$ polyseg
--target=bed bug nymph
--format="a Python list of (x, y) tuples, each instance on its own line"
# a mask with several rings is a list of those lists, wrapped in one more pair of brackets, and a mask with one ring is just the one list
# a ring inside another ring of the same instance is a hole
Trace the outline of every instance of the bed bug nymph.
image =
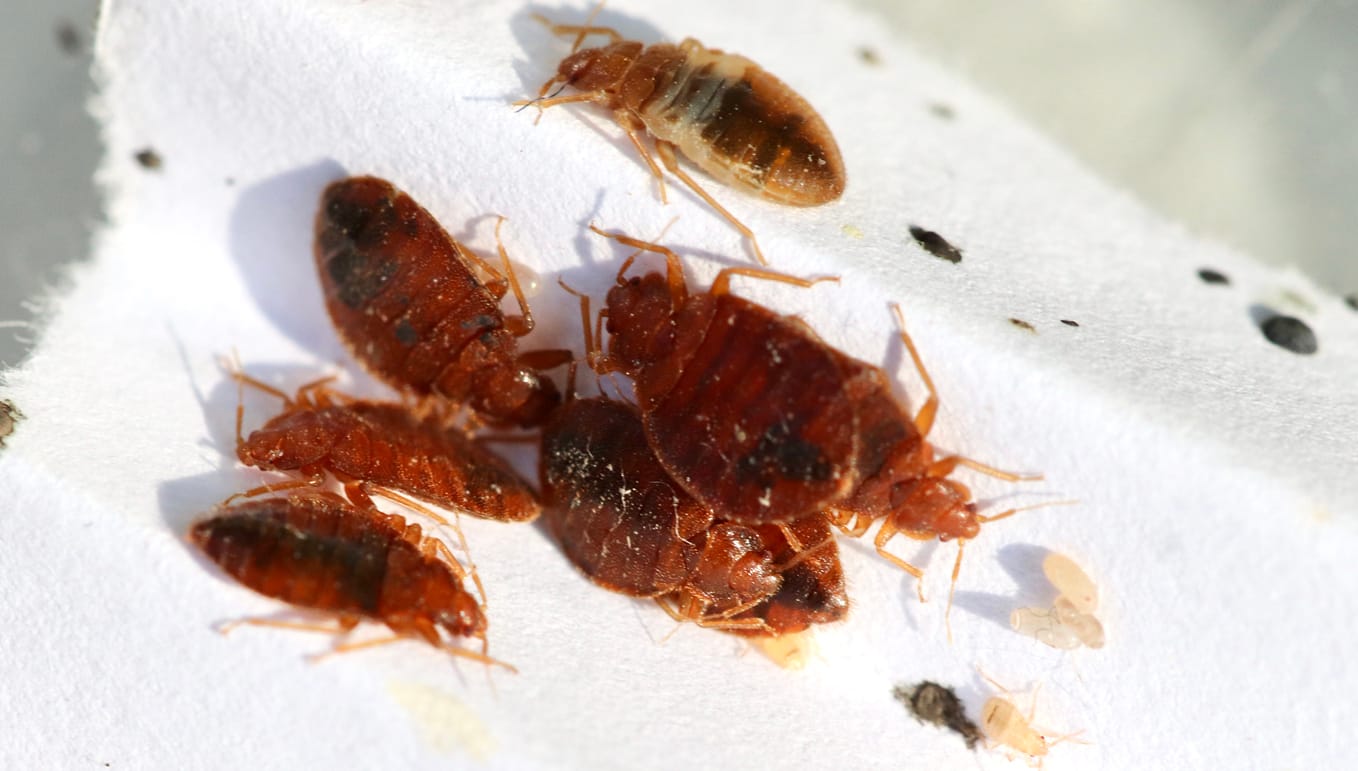
[(455, 646), (443, 636), (480, 638), (484, 652), (487, 626), (483, 608), (462, 585), (467, 573), (440, 540), (423, 536), (419, 524), (407, 524), (400, 516), (355, 508), (339, 496), (321, 492), (310, 493), (260, 499), (218, 509), (193, 525), (188, 538), (233, 578), (257, 592), (288, 603), (335, 614), (338, 627), (253, 618), (226, 625), (223, 633), (242, 623), (342, 634), (352, 630), (363, 617), (379, 621), (391, 628), (394, 637), (337, 646), (330, 654), (376, 646), (407, 638), (421, 639), (449, 654), (515, 669), (488, 656)]
[[(690, 37), (679, 44), (660, 43), (646, 46), (606, 27), (553, 24), (538, 16), (556, 34), (576, 34), (571, 54), (560, 63), (557, 74), (543, 85), (536, 100), (515, 103), (543, 108), (574, 102), (595, 102), (609, 109), (660, 184), (660, 197), (665, 200), (664, 178), (655, 157), (677, 178), (748, 238), (758, 262), (766, 263), (752, 231), (716, 201), (677, 164), (676, 149), (717, 181), (780, 203), (802, 206), (820, 205), (837, 199), (845, 188), (845, 170), (837, 144), (820, 115), (791, 88), (747, 58), (706, 47)], [(580, 49), (584, 37), (593, 34), (605, 35), (613, 41), (606, 46)], [(547, 98), (555, 85), (576, 87), (581, 93)], [(642, 132), (654, 138), (654, 156), (643, 143)]]
[(253, 387), (284, 400), (284, 411), (245, 438), (242, 434), (243, 405), (237, 407), (237, 454), (242, 463), (264, 470), (297, 473), (302, 479), (258, 487), (232, 498), (324, 483), (328, 473), (343, 484), (346, 496), (365, 510), (374, 508), (370, 495), (375, 492), (415, 508), (443, 523), (442, 519), (413, 501), (411, 497), (445, 508), (464, 511), (481, 518), (512, 522), (531, 521), (541, 511), (532, 490), (505, 461), (468, 437), (434, 406), (427, 407), (428, 413), (420, 416), (402, 404), (353, 400), (326, 387), (329, 378), (301, 386), (293, 398), (238, 371), (231, 372), (240, 385)]

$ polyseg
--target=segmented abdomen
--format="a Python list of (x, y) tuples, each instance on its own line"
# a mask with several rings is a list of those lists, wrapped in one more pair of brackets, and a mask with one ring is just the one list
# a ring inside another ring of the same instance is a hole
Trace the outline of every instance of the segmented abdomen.
[[(651, 77), (656, 85), (642, 100), (630, 104), (654, 136), (674, 144), (699, 167), (722, 182), (747, 189), (777, 201), (795, 205), (817, 205), (838, 198), (844, 190), (845, 172), (837, 144), (822, 118), (798, 93), (747, 58), (703, 47), (695, 41), (686, 41), (683, 46), (657, 45), (645, 49), (629, 77)], [(643, 94), (643, 90), (622, 86), (623, 94)]]
[(356, 177), (335, 182), (324, 191), (316, 223), (315, 256), (330, 315), (341, 336), (367, 368), (393, 386), (423, 395), (435, 391), (457, 402), (469, 400), (473, 378), (446, 376), (460, 370), (458, 362), (512, 366), (516, 341), (505, 329), (498, 299), (478, 280), (460, 246), (423, 207), (386, 181), (372, 177)]
[(666, 362), (651, 362), (636, 375), (637, 398), (645, 407), (644, 423), (649, 443), (670, 475), (719, 518), (750, 524), (793, 521), (822, 509), (852, 491), (858, 442), (854, 404), (845, 396), (845, 382), (837, 354), (795, 322), (730, 294), (718, 297), (700, 341), (682, 364), (682, 373), (659, 393), (650, 379), (668, 370)]
[(636, 596), (653, 596), (673, 590), (686, 581), (699, 560), (704, 532), (711, 523), (711, 515), (668, 478), (647, 444), (637, 412), (628, 404), (598, 398), (573, 401), (563, 406), (542, 434), (542, 485), (549, 527), (572, 563), (593, 580), (608, 589)]
[(404, 578), (388, 573), (395, 552), (413, 552), (418, 558), (418, 548), (404, 539), (401, 530), (383, 520), (358, 511), (334, 498), (315, 496), (292, 496), (256, 500), (223, 509), (193, 525), (189, 538), (226, 572), (256, 592), (296, 605), (342, 614), (381, 618), (383, 590), (387, 582)]

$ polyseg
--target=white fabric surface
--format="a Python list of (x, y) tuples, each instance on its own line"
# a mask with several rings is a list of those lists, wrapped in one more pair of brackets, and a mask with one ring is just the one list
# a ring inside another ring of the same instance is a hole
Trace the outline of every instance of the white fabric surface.
[[(819, 632), (820, 657), (801, 673), (778, 670), (732, 637), (687, 626), (660, 644), (673, 625), (657, 608), (594, 588), (563, 560), (540, 528), (463, 520), (490, 595), (491, 650), (522, 673), (486, 675), (413, 642), (310, 665), (303, 657), (329, 644), (319, 636), (255, 628), (219, 637), (214, 622), (281, 610), (211, 571), (181, 540), (189, 520), (260, 477), (237, 467), (231, 450), (235, 392), (215, 362), (235, 346), (250, 372), (285, 387), (337, 370), (349, 391), (384, 394), (345, 354), (326, 318), (309, 253), (317, 193), (344, 172), (389, 177), (474, 248), (491, 249), (491, 214), (504, 213), (510, 253), (542, 276), (532, 348), (581, 344), (574, 302), (553, 286), (558, 275), (599, 298), (624, 253), (582, 229), (589, 221), (647, 238), (679, 214), (665, 241), (684, 252), (695, 284), (747, 257), (738, 235), (676, 185), (662, 208), (650, 177), (606, 115), (585, 106), (515, 114), (507, 102), (535, 91), (568, 49), (512, 2), (109, 1), (98, 33), (110, 222), (60, 298), (33, 357), (8, 377), (7, 393), (27, 416), (0, 455), (0, 683), (0, 767), (436, 768), (481, 763), (492, 768), (1011, 767), (1003, 751), (968, 753), (955, 735), (916, 723), (891, 697), (892, 685), (930, 679), (956, 686), (974, 716), (990, 692), (975, 665), (1014, 689), (1042, 683), (1037, 722), (1088, 741), (1054, 747), (1045, 768), (1321, 768), (1352, 762), (1358, 679), (1349, 658), (1358, 609), (1356, 461), (1358, 316), (1296, 274), (1279, 274), (1181, 231), (1089, 176), (1053, 147), (867, 19), (830, 5), (611, 2), (600, 20), (644, 41), (690, 37), (758, 60), (817, 105), (844, 149), (850, 184), (842, 202), (814, 209), (784, 208), (711, 186), (758, 234), (776, 269), (802, 275), (840, 273), (843, 283), (802, 290), (742, 280), (737, 291), (808, 319), (832, 344), (891, 368), (917, 404), (920, 386), (894, 338), (886, 302), (898, 299), (944, 399), (935, 443), (1003, 467), (1045, 471), (1046, 482), (1016, 486), (963, 474), (981, 496), (1009, 505), (1073, 496), (1080, 505), (1032, 512), (989, 526), (968, 548), (947, 644), (942, 611), (954, 546), (900, 544), (903, 556), (928, 567), (928, 605), (915, 602), (913, 581), (873, 555), (868, 542), (842, 544), (853, 609), (848, 621)], [(1007, 630), (1010, 609), (1050, 601), (1039, 565), (1048, 547), (1072, 555), (1100, 583), (1107, 648), (1063, 654)], [(1303, 358), (1266, 343), (1248, 314), (1252, 303), (1283, 305), (1286, 289), (1308, 298), (1321, 352)], [(941, 232), (966, 253), (958, 266), (927, 256), (908, 236), (911, 223)], [(138, 168), (132, 154), (149, 145), (165, 159), (158, 173)], [(1195, 275), (1205, 265), (1229, 274), (1231, 287), (1206, 286)], [(577, 23), (585, 7), (534, 9)], [(255, 397), (246, 404), (257, 423), (274, 405)], [(859, 58), (861, 45), (880, 52), (880, 66)], [(949, 121), (929, 109), (936, 101), (956, 111)]]

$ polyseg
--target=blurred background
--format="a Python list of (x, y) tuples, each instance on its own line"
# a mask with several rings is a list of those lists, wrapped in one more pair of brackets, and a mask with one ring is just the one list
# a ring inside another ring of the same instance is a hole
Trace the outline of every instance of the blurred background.
[[(1358, 24), (1358, 0), (1070, 0), (840, 0), (877, 15), (918, 48), (968, 79), (1065, 147), (1099, 175), (1200, 235), (1222, 241), (1267, 263), (1294, 265), (1340, 296), (1358, 292), (1358, 257), (1346, 226), (1358, 217), (1358, 51), (1351, 41)], [(89, 72), (97, 0), (10, 0), (0, 38), (0, 371), (20, 362), (35, 338), (36, 301), (61, 283), (65, 265), (88, 258), (90, 238), (101, 214), (92, 176), (99, 157), (98, 131), (86, 107), (93, 87)]]

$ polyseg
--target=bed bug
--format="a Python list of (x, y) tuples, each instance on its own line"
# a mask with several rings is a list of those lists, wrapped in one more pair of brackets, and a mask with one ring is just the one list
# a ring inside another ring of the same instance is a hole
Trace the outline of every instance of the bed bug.
[[(357, 509), (334, 494), (314, 492), (258, 499), (216, 510), (193, 525), (188, 538), (231, 577), (259, 593), (292, 604), (336, 615), (339, 628), (252, 618), (238, 623), (295, 628), (339, 634), (349, 631), (365, 618), (379, 621), (389, 626), (395, 637), (339, 646), (331, 652), (342, 652), (415, 637), (451, 654), (514, 669), (484, 654), (487, 623), (483, 608), (462, 585), (467, 572), (439, 540), (423, 536), (420, 527), (393, 514)], [(482, 641), (483, 653), (464, 650), (443, 638), (473, 637)]]
[(433, 515), (410, 498), (461, 511), (483, 518), (511, 522), (532, 521), (541, 510), (531, 489), (504, 460), (467, 437), (433, 406), (423, 416), (400, 404), (351, 399), (327, 388), (324, 380), (302, 386), (293, 397), (236, 371), (237, 380), (283, 399), (285, 410), (245, 438), (241, 431), (243, 406), (237, 408), (237, 454), (242, 463), (264, 470), (300, 474), (301, 480), (265, 485), (232, 497), (240, 497), (323, 483), (328, 473), (342, 483), (349, 499), (362, 508), (374, 509), (370, 494), (374, 491)]
[[(612, 28), (581, 25), (554, 24), (538, 16), (556, 34), (577, 35), (571, 53), (560, 63), (557, 73), (541, 87), (538, 99), (515, 103), (543, 108), (574, 102), (595, 102), (610, 110), (659, 183), (661, 199), (665, 201), (664, 178), (655, 159), (747, 238), (760, 264), (766, 262), (752, 231), (721, 205), (677, 164), (676, 150), (717, 181), (780, 203), (801, 206), (819, 205), (838, 199), (845, 188), (845, 170), (839, 149), (825, 122), (804, 98), (749, 59), (706, 47), (690, 37), (677, 45), (666, 43), (647, 45), (626, 39)], [(586, 35), (605, 35), (612, 41), (606, 46), (580, 49)], [(581, 93), (555, 97), (546, 96), (557, 85), (577, 88)], [(654, 139), (654, 155), (644, 144), (642, 133)]]
[(1010, 627), (1020, 634), (1032, 637), (1049, 646), (1060, 649), (1073, 649), (1084, 645), (1093, 649), (1103, 648), (1106, 640), (1102, 623), (1092, 614), (1078, 611), (1066, 597), (1059, 597), (1050, 609), (1032, 607), (1018, 608), (1010, 613)]
[(1037, 692), (1034, 691), (1028, 715), (1024, 715), (1009, 698), (1009, 691), (992, 679), (982, 674), (985, 679), (1003, 692), (1004, 696), (993, 696), (986, 701), (981, 710), (981, 729), (988, 741), (1011, 748), (1022, 754), (1039, 761), (1047, 755), (1051, 746), (1079, 735), (1079, 731), (1049, 740), (1044, 733), (1031, 724), (1035, 713)]
[(704, 625), (727, 626), (730, 618), (773, 594), (781, 582), (753, 529), (738, 525), (716, 526), (710, 513), (671, 482), (650, 452), (635, 411), (624, 403), (601, 398), (568, 401), (544, 429), (542, 439), (542, 487), (549, 527), (570, 561), (597, 584), (616, 592), (641, 597), (660, 597), (674, 593), (681, 596), (673, 605), (662, 603), (674, 616), (690, 618)]
[(1098, 609), (1098, 588), (1085, 572), (1070, 558), (1058, 553), (1051, 553), (1044, 559), (1042, 567), (1045, 576), (1058, 591), (1058, 597), (1050, 609), (1032, 607), (1015, 609), (1011, 614), (1010, 625), (1016, 632), (1032, 637), (1052, 647), (1064, 649), (1072, 649), (1084, 645), (1095, 649), (1103, 647), (1105, 639), (1102, 623), (1093, 615)]
[(900, 336), (930, 394), (913, 418), (892, 394), (890, 381), (880, 368), (852, 358), (827, 345), (799, 319), (784, 316), (728, 292), (731, 277), (741, 274), (806, 287), (816, 282), (756, 269), (726, 268), (719, 273), (707, 292), (688, 292), (679, 255), (662, 246), (593, 228), (596, 232), (631, 247), (664, 255), (667, 272), (625, 277), (633, 258), (623, 263), (597, 324), (607, 318), (608, 352), (591, 343), (591, 364), (598, 373), (617, 371), (632, 377), (648, 440), (671, 477), (718, 517), (749, 524), (788, 522), (822, 510), (849, 535), (862, 537), (875, 522), (880, 524), (873, 544), (880, 555), (920, 579), (923, 572), (886, 550), (893, 536), (959, 541), (952, 586), (960, 570), (963, 543), (979, 534), (981, 525), (1024, 511), (1019, 507), (992, 515), (980, 515), (968, 487), (948, 477), (961, 465), (1008, 481), (1042, 478), (1002, 471), (956, 454), (940, 458), (927, 440), (940, 401), (896, 305)]
[[(374, 177), (353, 177), (334, 182), (323, 192), (315, 227), (315, 257), (330, 316), (341, 337), (367, 369), (394, 387), (420, 397), (434, 394), (460, 405), (467, 405), (482, 419), (496, 426), (539, 426), (561, 400), (556, 386), (539, 371), (568, 362), (570, 352), (547, 350), (519, 353), (516, 340), (533, 330), (533, 318), (505, 249), (497, 245), (505, 270), (504, 277), (474, 253), (454, 240), (425, 209), (390, 183)], [(499, 306), (500, 300), (512, 289), (523, 315), (505, 317)], [(492, 278), (486, 284), (477, 275), (478, 270)]]

